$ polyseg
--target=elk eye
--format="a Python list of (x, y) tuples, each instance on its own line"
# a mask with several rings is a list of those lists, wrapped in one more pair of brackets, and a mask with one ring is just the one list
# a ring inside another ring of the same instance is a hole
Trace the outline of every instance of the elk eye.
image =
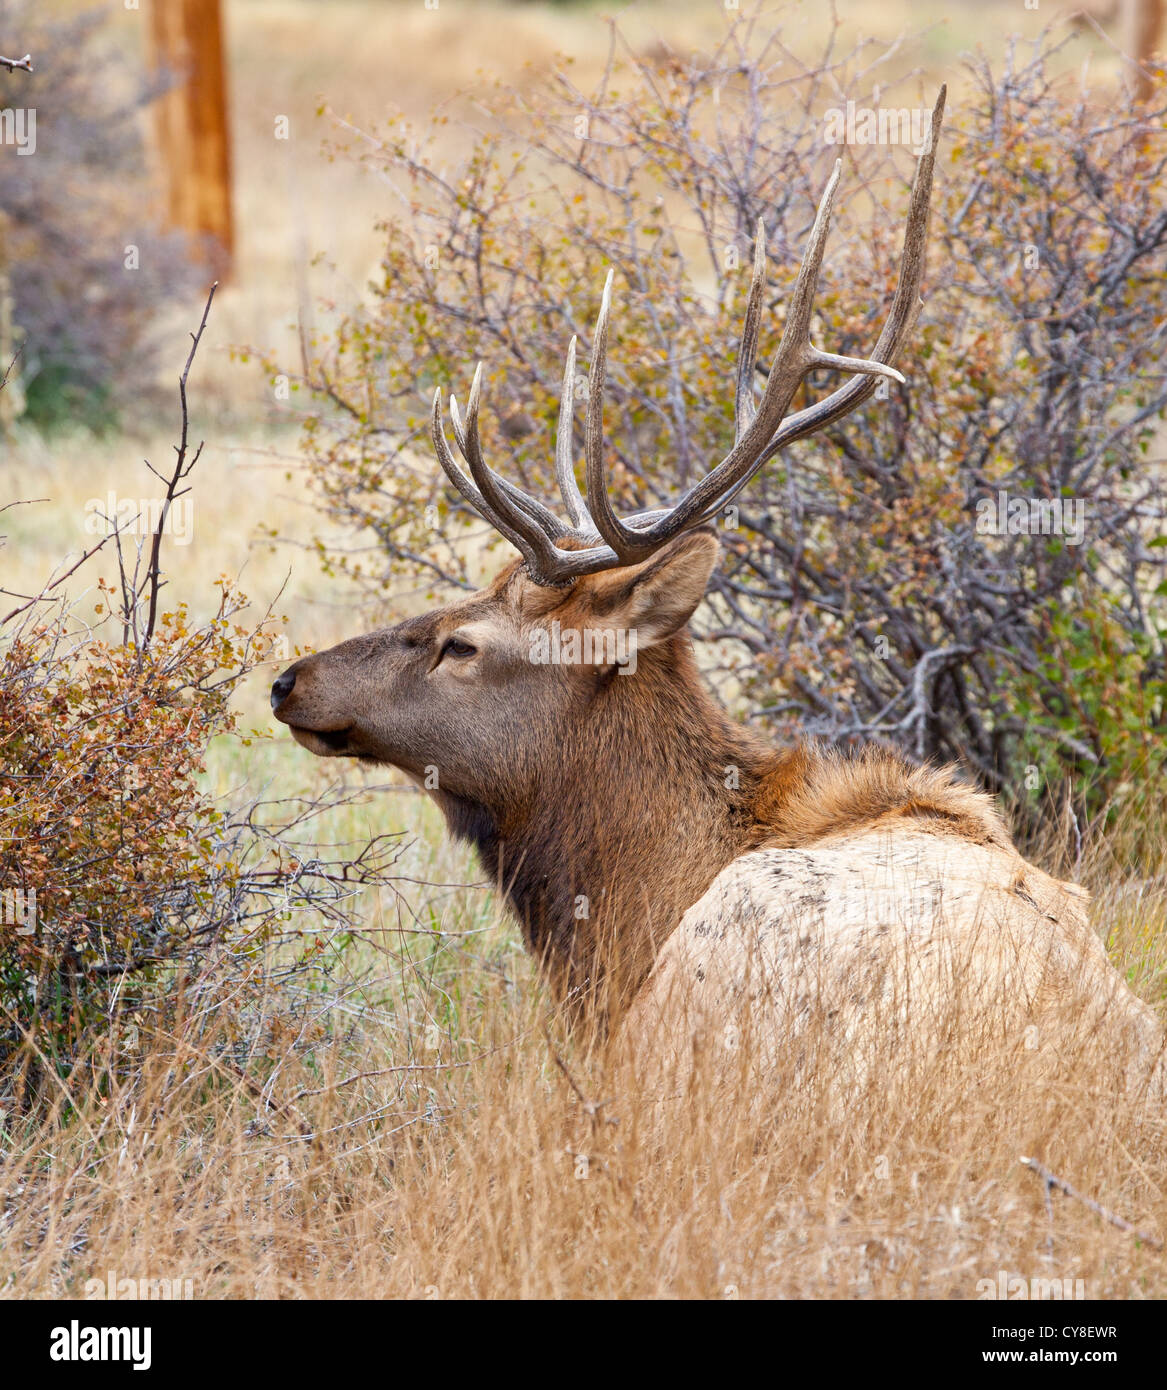
[(450, 637), (445, 642), (440, 654), (440, 659), (448, 655), (459, 657), (467, 657), (475, 654), (477, 649), (470, 643), (454, 637)]

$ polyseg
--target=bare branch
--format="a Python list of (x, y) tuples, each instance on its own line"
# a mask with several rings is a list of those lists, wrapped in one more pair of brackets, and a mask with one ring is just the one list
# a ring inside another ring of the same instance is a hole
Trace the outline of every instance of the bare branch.
[(1160, 1238), (1140, 1229), (1088, 1196), (1082, 1194), (1036, 1159), (1023, 1156), (1018, 1160), (1037, 1175), (1043, 1182), (1048, 1207), (1050, 1190), (1055, 1188), (1071, 1198), (1080, 1202), (1113, 1226), (1134, 1236), (1156, 1250), (1163, 1250), (1163, 1242)]
[(197, 332), (192, 334), (192, 345), (179, 382), (179, 390), (181, 413), (181, 435), (174, 470), (167, 486), (167, 491), (153, 538), (150, 559), (143, 588), (149, 587), (149, 602), (147, 624), (142, 643), (143, 651), (149, 646), (155, 627), (158, 592), (161, 586), (160, 552), (163, 531), (171, 503), (179, 493), (178, 485), (189, 473), (197, 461), (203, 447), (200, 443), (191, 462), (187, 464), (189, 429), (189, 418), (187, 396), (187, 381), (209, 314), (218, 285), (218, 280), (211, 286)]

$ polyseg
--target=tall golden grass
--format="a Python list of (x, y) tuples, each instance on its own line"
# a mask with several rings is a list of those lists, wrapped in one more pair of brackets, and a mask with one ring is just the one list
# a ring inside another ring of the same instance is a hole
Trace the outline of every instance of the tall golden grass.
[[(889, 1049), (842, 1111), (829, 1101), (829, 1075), (795, 1084), (795, 1066), (758, 1074), (746, 1034), (733, 1085), (699, 1068), (684, 1093), (662, 1106), (646, 1058), (572, 1047), (517, 940), (484, 888), (418, 889), (416, 900), (370, 902), (367, 934), (352, 943), (330, 993), (317, 1006), (329, 1038), (308, 1048), (283, 1025), (277, 997), (251, 1022), (250, 1053), (266, 1062), (241, 1073), (239, 1021), (224, 1007), (140, 1040), (140, 1053), (100, 1054), (63, 1081), (55, 1111), (34, 1121), (7, 1117), (0, 1147), (0, 1284), (8, 1296), (83, 1295), (88, 1279), (188, 1279), (195, 1297), (659, 1297), (974, 1298), (1000, 1278), (1072, 1280), (1090, 1298), (1167, 1296), (1167, 1255), (1077, 1201), (1045, 1188), (1021, 1159), (1030, 1156), (1151, 1237), (1167, 1236), (1167, 1114), (1131, 1101), (1118, 1082), (1122, 1061), (1067, 1023), (1053, 1068), (1046, 1053), (906, 1058)], [(1084, 870), (1104, 869), (1094, 917), (1137, 992), (1161, 1009), (1167, 978), (1167, 899), (1161, 862), (1138, 882), (1113, 877), (1114, 840)], [(458, 867), (420, 847), (416, 869), (435, 878)], [(803, 1037), (800, 1046), (828, 1054), (827, 1040)], [(379, 802), (379, 815), (393, 821), (392, 798)]]

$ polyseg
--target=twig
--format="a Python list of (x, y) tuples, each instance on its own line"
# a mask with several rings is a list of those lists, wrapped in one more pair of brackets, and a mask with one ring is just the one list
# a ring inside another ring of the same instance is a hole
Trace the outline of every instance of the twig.
[(612, 1099), (594, 1102), (587, 1099), (553, 1042), (548, 1027), (544, 1024), (543, 1035), (554, 1060), (565, 1077), (584, 1111), (592, 1121), (594, 1127), (602, 1123), (613, 1125), (619, 1124), (618, 1118), (604, 1117), (600, 1113), (605, 1106), (612, 1104)]
[(1052, 1209), (1049, 1196), (1051, 1189), (1056, 1188), (1064, 1194), (1082, 1203), (1095, 1213), (1120, 1230), (1135, 1236), (1155, 1250), (1163, 1250), (1163, 1240), (1136, 1227), (1122, 1217), (1112, 1212), (1093, 1199), (1079, 1192), (1067, 1182), (1056, 1175), (1038, 1160), (1023, 1156), (1018, 1160), (1033, 1171), (1043, 1181), (1047, 1206), (1052, 1218)]
[(23, 344), (17, 348), (12, 358), (5, 369), (2, 377), (0, 377), (0, 391), (6, 386), (10, 375), (23, 353)]
[(192, 346), (179, 381), (179, 392), (181, 411), (181, 434), (174, 471), (167, 485), (167, 491), (153, 539), (149, 564), (143, 588), (148, 587), (150, 592), (147, 624), (142, 643), (143, 651), (149, 645), (155, 626), (158, 593), (161, 586), (160, 559), (162, 535), (171, 504), (178, 493), (178, 485), (197, 463), (203, 447), (201, 441), (188, 465), (186, 461), (189, 435), (189, 418), (186, 387), (189, 375), (209, 314), (218, 284), (216, 280), (211, 287), (197, 332), (192, 334)]
[(223, 1057), (211, 1059), (213, 1065), (221, 1068), (229, 1073), (241, 1083), (253, 1098), (274, 1114), (289, 1117), (305, 1138), (311, 1138), (313, 1133), (312, 1125), (298, 1108), (293, 1101), (277, 1102), (267, 1095), (262, 1086), (231, 1061)]
[(499, 1046), (471, 1058), (456, 1061), (421, 1064), (413, 1063), (394, 1065), (353, 1075), (340, 1082), (336, 1082), (317, 1088), (300, 1090), (286, 1104), (292, 1105), (304, 1098), (336, 1091), (362, 1080), (371, 1079), (394, 1074), (440, 1072), (449, 1071), (475, 1065), (503, 1049)]
[(1096, 17), (1083, 8), (1076, 12), (1075, 17), (1092, 28), (1097, 36), (1105, 43), (1120, 60), (1134, 70), (1143, 80), (1149, 80), (1153, 69), (1146, 67), (1138, 55), (1129, 54), (1107, 34)]
[(0, 67), (6, 67), (9, 71), (22, 70), (32, 73), (34, 70), (31, 60), (31, 54), (26, 53), (22, 58), (16, 59), (0, 56)]

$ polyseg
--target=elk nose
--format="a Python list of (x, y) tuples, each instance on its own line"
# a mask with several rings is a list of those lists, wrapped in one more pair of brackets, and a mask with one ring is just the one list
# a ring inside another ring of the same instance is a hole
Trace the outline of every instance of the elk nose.
[(294, 670), (290, 669), (279, 676), (272, 684), (270, 698), (273, 711), (277, 710), (282, 703), (291, 692), (296, 682), (296, 676)]

